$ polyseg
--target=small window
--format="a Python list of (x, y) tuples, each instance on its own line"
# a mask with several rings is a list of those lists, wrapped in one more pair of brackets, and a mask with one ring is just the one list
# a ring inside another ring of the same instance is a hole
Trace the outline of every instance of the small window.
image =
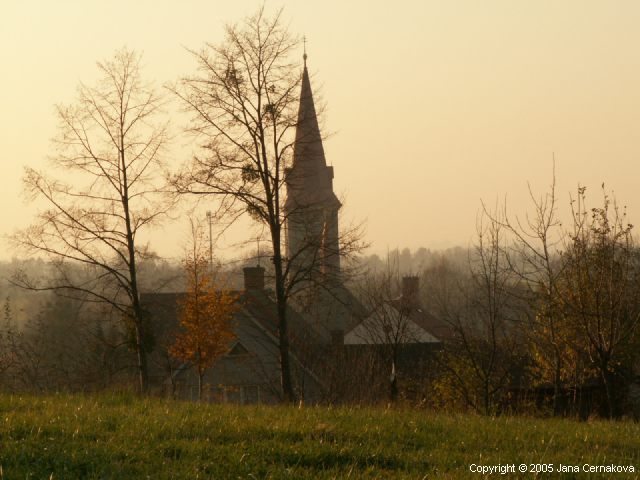
[(246, 355), (250, 353), (249, 352), (240, 342), (237, 342), (228, 353), (227, 355), (232, 356)]

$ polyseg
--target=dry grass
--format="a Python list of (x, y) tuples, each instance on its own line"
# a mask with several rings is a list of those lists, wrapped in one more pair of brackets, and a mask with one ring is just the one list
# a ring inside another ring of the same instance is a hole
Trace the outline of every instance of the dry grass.
[[(505, 417), (495, 419), (464, 415), (440, 415), (417, 411), (358, 408), (305, 408), (220, 406), (137, 398), (131, 396), (59, 396), (41, 397), (0, 396), (0, 477), (13, 479), (146, 478), (224, 479), (229, 478), (483, 478), (469, 471), (469, 464), (525, 463), (582, 464), (630, 464), (640, 469), (640, 425), (629, 422), (599, 422), (579, 423), (567, 420), (547, 420)], [(550, 476), (554, 478), (597, 478), (589, 473)], [(637, 474), (600, 476), (604, 478), (636, 478)], [(501, 478), (519, 478), (518, 473)]]

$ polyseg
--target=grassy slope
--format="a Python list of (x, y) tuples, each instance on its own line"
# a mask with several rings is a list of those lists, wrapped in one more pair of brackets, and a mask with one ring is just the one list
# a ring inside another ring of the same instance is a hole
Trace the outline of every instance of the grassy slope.
[[(132, 397), (90, 397), (76, 396), (28, 397), (2, 396), (0, 400), (0, 478), (62, 478), (302, 478), (398, 478), (482, 478), (467, 469), (470, 463), (514, 463), (632, 464), (640, 470), (640, 428), (639, 424), (507, 418), (489, 419), (459, 415), (449, 416), (383, 409), (234, 407), (136, 399)], [(640, 478), (638, 473), (634, 475), (603, 475), (602, 478)], [(581, 473), (560, 478), (596, 478)], [(518, 478), (517, 474), (501, 478)]]

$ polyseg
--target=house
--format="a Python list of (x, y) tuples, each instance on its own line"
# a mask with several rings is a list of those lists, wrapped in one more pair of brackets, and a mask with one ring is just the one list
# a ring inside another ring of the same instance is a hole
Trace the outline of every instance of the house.
[[(264, 268), (257, 266), (244, 268), (244, 290), (230, 293), (238, 298), (240, 308), (234, 315), (232, 326), (236, 338), (229, 346), (227, 353), (218, 359), (205, 375), (204, 382), (206, 386), (205, 399), (212, 402), (253, 403), (276, 403), (280, 401), (280, 371), (278, 343), (276, 304), (271, 291), (265, 289)], [(168, 351), (179, 328), (179, 305), (184, 293), (148, 293), (141, 295), (141, 302), (149, 317), (153, 319), (155, 344), (155, 350), (149, 355), (150, 381), (154, 389), (177, 398), (198, 399), (198, 376), (189, 366), (171, 358)], [(290, 326), (290, 356), (292, 364), (292, 376), (297, 392), (306, 402), (317, 403), (323, 398), (323, 382), (315, 372), (324, 355), (322, 337), (304, 317), (290, 308), (287, 313)]]
[(450, 328), (446, 323), (438, 321), (423, 308), (418, 298), (419, 286), (419, 277), (413, 276), (405, 276), (402, 280), (402, 292), (399, 297), (390, 299), (380, 298), (373, 304), (369, 306), (366, 316), (344, 335), (344, 346), (353, 345), (422, 345), (437, 345), (441, 343), (440, 336), (445, 337), (450, 334)]
[(442, 348), (442, 341), (451, 334), (450, 329), (444, 322), (440, 322), (426, 311), (420, 303), (418, 296), (419, 286), (419, 277), (407, 276), (402, 279), (402, 294), (396, 298), (375, 298), (370, 304), (365, 306), (367, 312), (361, 321), (345, 333), (342, 354), (342, 362), (347, 369), (358, 372), (365, 381), (352, 382), (342, 389), (344, 398), (351, 401), (379, 401), (386, 398), (393, 400), (397, 399), (399, 395), (419, 401), (424, 394), (426, 381), (434, 371), (435, 354)]

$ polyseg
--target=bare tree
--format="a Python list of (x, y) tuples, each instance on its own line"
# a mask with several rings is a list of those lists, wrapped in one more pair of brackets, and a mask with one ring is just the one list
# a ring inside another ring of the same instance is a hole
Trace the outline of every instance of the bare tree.
[[(140, 55), (123, 48), (109, 60), (97, 64), (101, 77), (94, 88), (80, 83), (77, 100), (73, 105), (56, 107), (60, 133), (54, 141), (58, 152), (50, 158), (52, 165), (65, 180), (56, 179), (32, 168), (26, 168), (24, 179), (25, 190), (31, 197), (44, 202), (48, 208), (40, 212), (31, 227), (12, 235), (14, 244), (27, 253), (47, 257), (54, 271), (53, 280), (37, 280), (17, 272), (13, 281), (23, 287), (35, 290), (52, 290), (64, 295), (86, 297), (89, 301), (104, 302), (113, 307), (133, 330), (140, 390), (145, 393), (148, 388), (146, 321), (139, 299), (138, 263), (149, 254), (148, 247), (140, 245), (139, 234), (159, 220), (170, 206), (158, 193), (163, 167), (162, 153), (167, 140), (167, 125), (159, 120), (163, 100), (155, 89), (142, 80)], [(86, 274), (83, 278), (70, 274), (68, 265), (84, 265)]]
[(605, 193), (603, 207), (590, 209), (586, 207), (585, 187), (579, 187), (577, 197), (571, 200), (571, 224), (564, 229), (557, 218), (555, 176), (549, 191), (537, 199), (530, 189), (533, 211), (523, 219), (509, 219), (505, 208), (501, 217), (489, 214), (492, 223), (505, 229), (514, 241), (504, 250), (511, 271), (519, 280), (520, 288), (516, 294), (527, 303), (529, 308), (523, 310), (530, 317), (520, 330), (527, 338), (530, 348), (532, 372), (536, 386), (553, 385), (553, 410), (556, 415), (563, 414), (569, 400), (575, 404), (580, 401), (580, 391), (597, 373), (605, 394), (606, 415), (615, 415), (617, 387), (622, 384), (632, 361), (632, 352), (637, 345), (638, 309), (638, 291), (636, 285), (638, 259), (631, 233), (631, 225), (626, 223), (625, 215)]
[(536, 358), (539, 376), (544, 381), (549, 380), (553, 386), (553, 409), (556, 416), (562, 412), (561, 399), (566, 378), (565, 373), (568, 361), (563, 336), (563, 320), (558, 303), (558, 280), (562, 273), (562, 263), (560, 257), (565, 235), (557, 215), (555, 173), (549, 191), (538, 197), (529, 189), (532, 211), (523, 218), (510, 218), (507, 212), (506, 203), (501, 217), (487, 213), (493, 223), (498, 223), (513, 239), (506, 253), (511, 272), (520, 279), (521, 295), (530, 307), (527, 311), (531, 313), (530, 320), (521, 331), (526, 332)]
[(326, 278), (327, 253), (334, 256), (347, 254), (359, 245), (354, 236), (338, 253), (335, 246), (322, 245), (322, 235), (306, 235), (294, 251), (285, 252), (285, 224), (303, 208), (312, 209), (310, 205), (299, 205), (292, 209), (285, 209), (285, 196), (292, 159), (298, 118), (300, 72), (298, 64), (289, 60), (299, 43), (282, 24), (281, 11), (269, 19), (261, 8), (257, 13), (239, 25), (227, 25), (225, 42), (220, 45), (207, 44), (201, 51), (191, 51), (198, 64), (198, 74), (184, 79), (173, 89), (193, 115), (190, 130), (203, 140), (201, 154), (194, 157), (174, 182), (178, 191), (183, 193), (217, 195), (225, 206), (223, 210), (238, 215), (246, 213), (267, 227), (272, 255), (277, 312), (282, 393), (286, 401), (295, 401), (296, 396), (291, 373), (287, 303), (298, 287), (313, 280)]
[(506, 232), (499, 222), (494, 222), (483, 212), (477, 224), (477, 239), (475, 247), (469, 256), (469, 275), (460, 276), (455, 283), (456, 292), (452, 294), (449, 287), (443, 287), (444, 302), (448, 303), (441, 313), (450, 326), (451, 336), (446, 340), (442, 357), (447, 381), (452, 380), (454, 387), (461, 394), (467, 405), (484, 414), (494, 413), (498, 403), (518, 367), (518, 337), (513, 326), (517, 310), (514, 305), (514, 293), (518, 288), (518, 279), (510, 270), (505, 252)]

